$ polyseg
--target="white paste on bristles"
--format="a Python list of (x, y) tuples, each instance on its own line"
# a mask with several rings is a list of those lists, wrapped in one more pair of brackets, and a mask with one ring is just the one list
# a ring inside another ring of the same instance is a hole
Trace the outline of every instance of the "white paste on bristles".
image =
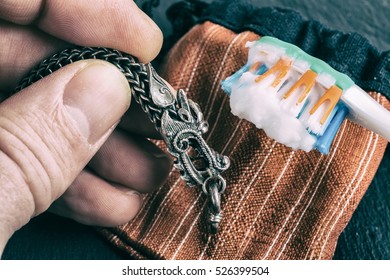
[[(232, 87), (230, 98), (230, 105), (232, 113), (255, 124), (257, 128), (263, 129), (268, 136), (281, 143), (296, 150), (299, 149), (306, 151), (312, 150), (316, 140), (306, 129), (304, 125), (297, 119), (294, 112), (292, 112), (288, 106), (283, 106), (280, 94), (271, 84), (274, 77), (271, 75), (259, 83), (254, 82), (258, 75), (246, 71)], [(250, 65), (257, 61), (268, 61), (270, 65), (275, 63), (280, 54), (274, 56), (264, 55), (264, 44), (260, 50), (259, 47), (252, 42), (247, 44), (250, 48), (248, 63)], [(275, 53), (273, 49), (271, 53)]]

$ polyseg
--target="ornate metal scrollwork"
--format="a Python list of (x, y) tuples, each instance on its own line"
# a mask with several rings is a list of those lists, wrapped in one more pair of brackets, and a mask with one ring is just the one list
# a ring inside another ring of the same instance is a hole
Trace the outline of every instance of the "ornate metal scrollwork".
[(171, 116), (168, 111), (164, 111), (161, 121), (161, 132), (168, 147), (169, 152), (176, 158), (175, 167), (181, 171), (182, 178), (186, 181), (189, 186), (199, 185), (203, 185), (208, 178), (216, 176), (221, 172), (225, 170), (229, 167), (229, 161), (228, 157), (219, 154), (210, 148), (202, 137), (203, 133), (207, 132), (208, 125), (203, 119), (203, 115), (198, 105), (187, 99), (186, 94), (180, 89), (177, 94), (177, 104), (178, 114), (175, 116)]
[(201, 185), (204, 193), (209, 196), (208, 217), (210, 228), (210, 232), (216, 233), (220, 222), (222, 219), (220, 194), (225, 190), (226, 182), (219, 174), (229, 167), (230, 161), (228, 157), (221, 155), (210, 148), (201, 135), (208, 131), (208, 124), (204, 119), (198, 104), (187, 98), (186, 93), (180, 89), (176, 95), (176, 102), (171, 103), (173, 93), (168, 91), (169, 86), (163, 83), (161, 78), (154, 76), (155, 72), (150, 69), (150, 93), (152, 100), (158, 100), (161, 107), (165, 108), (162, 113), (160, 124), (157, 126), (167, 145), (169, 151), (175, 158), (174, 166), (180, 171), (180, 175), (186, 182), (188, 186), (194, 186)]

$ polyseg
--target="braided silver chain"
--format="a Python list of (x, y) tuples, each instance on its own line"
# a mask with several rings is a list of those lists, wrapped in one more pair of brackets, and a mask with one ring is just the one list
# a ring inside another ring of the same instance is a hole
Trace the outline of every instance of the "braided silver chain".
[[(15, 91), (16, 92), (61, 68), (62, 67), (77, 61), (88, 59), (97, 59), (109, 62), (115, 65), (126, 77), (132, 90), (133, 96), (137, 102), (148, 115), (151, 121), (157, 125), (159, 125), (163, 110), (151, 102), (147, 90), (149, 79), (146, 64), (138, 63), (132, 56), (124, 54), (116, 50), (104, 48), (76, 47), (78, 48), (66, 49), (44, 60), (31, 71), (19, 84)], [(173, 110), (171, 113), (176, 114)]]
[(208, 220), (211, 233), (215, 233), (222, 218), (220, 194), (225, 191), (226, 183), (220, 173), (229, 168), (230, 162), (227, 157), (219, 154), (209, 147), (202, 136), (208, 130), (208, 124), (203, 119), (203, 115), (198, 105), (186, 97), (184, 90), (179, 90), (176, 94), (172, 91), (172, 87), (158, 75), (150, 64), (143, 64), (138, 62), (132, 56), (113, 49), (84, 47), (76, 47), (64, 50), (44, 60), (38, 65), (23, 79), (15, 90), (17, 92), (66, 65), (85, 59), (97, 59), (109, 62), (116, 66), (125, 76), (131, 88), (133, 97), (146, 113), (161, 134), (171, 155), (175, 158), (174, 165), (180, 172), (181, 177), (185, 180), (188, 186), (201, 185), (203, 191), (208, 197)]

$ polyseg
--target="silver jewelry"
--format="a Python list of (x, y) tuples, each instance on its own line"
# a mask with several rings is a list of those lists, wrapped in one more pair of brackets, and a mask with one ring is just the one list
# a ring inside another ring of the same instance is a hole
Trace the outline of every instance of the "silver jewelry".
[(208, 126), (198, 105), (186, 97), (186, 93), (180, 89), (176, 95), (171, 91), (171, 87), (158, 75), (150, 64), (143, 64), (136, 61), (132, 56), (115, 50), (104, 48), (74, 47), (60, 52), (43, 61), (31, 71), (29, 75), (23, 79), (15, 91), (19, 91), (47, 75), (73, 62), (85, 59), (98, 59), (107, 61), (115, 65), (126, 77), (132, 90), (133, 97), (146, 113), (162, 136), (171, 155), (175, 157), (174, 165), (180, 172), (182, 179), (186, 181), (188, 186), (201, 186), (203, 191), (208, 197), (208, 220), (211, 233), (215, 233), (222, 218), (221, 203), (221, 194), (225, 190), (226, 182), (220, 174), (230, 166), (229, 158), (216, 152), (209, 147), (201, 135), (207, 132)]

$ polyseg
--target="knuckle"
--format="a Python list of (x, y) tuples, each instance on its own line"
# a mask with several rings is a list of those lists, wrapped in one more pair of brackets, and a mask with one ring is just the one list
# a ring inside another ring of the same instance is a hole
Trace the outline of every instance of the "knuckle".
[(24, 188), (30, 193), (34, 207), (34, 212), (38, 212), (45, 208), (44, 205), (48, 204), (50, 195), (48, 194), (50, 184), (48, 174), (45, 170), (43, 164), (47, 163), (47, 160), (45, 160), (38, 155), (34, 146), (35, 140), (29, 134), (24, 131), (22, 133), (20, 128), (12, 122), (3, 117), (0, 119), (0, 142), (3, 143), (1, 146), (2, 157), (4, 162), (8, 162), (7, 166), (2, 166), (3, 172), (13, 167), (15, 171), (10, 179), (15, 182), (15, 187)]
[(16, 171), (12, 175), (12, 179), (17, 183), (16, 187), (24, 187), (32, 199), (32, 203), (34, 206), (34, 214), (38, 214), (46, 210), (54, 199), (58, 197), (63, 191), (63, 186), (66, 181), (66, 176), (71, 168), (69, 159), (65, 158), (69, 154), (69, 142), (65, 140), (51, 127), (39, 117), (34, 117), (34, 113), (27, 114), (29, 115), (20, 116), (16, 120), (8, 118), (4, 116), (0, 117), (0, 150), (3, 157), (9, 164), (1, 168), (8, 171), (13, 165)]

